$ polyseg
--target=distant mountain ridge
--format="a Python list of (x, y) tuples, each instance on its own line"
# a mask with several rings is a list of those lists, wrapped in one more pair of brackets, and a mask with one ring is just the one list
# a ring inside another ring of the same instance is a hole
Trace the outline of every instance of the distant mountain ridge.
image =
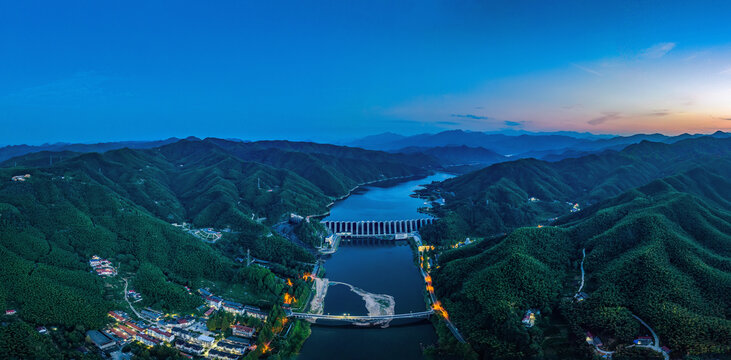
[(164, 140), (144, 141), (125, 141), (87, 144), (83, 143), (58, 143), (38, 145), (9, 145), (0, 148), (0, 162), (4, 161), (11, 158), (24, 155), (43, 151), (58, 152), (74, 152), (78, 153), (95, 152), (103, 152), (122, 148), (141, 149), (152, 148), (176, 142), (181, 139), (172, 137)]
[(731, 136), (731, 134), (719, 131), (713, 134), (684, 134), (676, 136), (669, 136), (661, 134), (640, 134), (629, 136), (616, 136), (608, 138), (592, 138), (582, 134), (562, 133), (536, 133), (513, 135), (465, 131), (461, 130), (451, 130), (433, 134), (422, 134), (410, 136), (402, 136), (390, 133), (370, 136), (347, 144), (368, 149), (391, 151), (411, 147), (430, 147), (459, 146), (480, 147), (491, 150), (499, 154), (517, 158), (534, 157), (541, 158), (550, 156), (555, 160), (566, 158), (559, 155), (564, 153), (570, 157), (576, 157), (570, 154), (581, 154), (598, 152), (609, 149), (620, 150), (626, 146), (646, 140), (657, 142), (670, 143), (686, 139), (704, 136), (710, 136), (722, 138)]
[(480, 147), (471, 147), (464, 145), (459, 146), (421, 147), (409, 147), (393, 151), (397, 153), (410, 154), (425, 154), (433, 157), (440, 161), (440, 165), (447, 166), (470, 165), (478, 165), (482, 167), (496, 163), (509, 160), (509, 158), (487, 149)]

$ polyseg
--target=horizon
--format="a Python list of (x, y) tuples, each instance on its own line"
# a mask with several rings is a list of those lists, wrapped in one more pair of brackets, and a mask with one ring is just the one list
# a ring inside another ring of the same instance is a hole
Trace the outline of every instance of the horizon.
[(434, 135), (446, 132), (456, 132), (481, 133), (488, 135), (520, 136), (524, 135), (531, 136), (562, 136), (578, 138), (590, 141), (602, 139), (609, 139), (618, 137), (645, 136), (653, 136), (657, 135), (669, 137), (673, 137), (685, 135), (696, 136), (709, 136), (719, 132), (726, 133), (725, 131), (719, 130), (706, 133), (692, 133), (668, 134), (659, 132), (651, 133), (635, 133), (622, 135), (616, 134), (598, 134), (587, 132), (559, 131), (510, 133), (483, 131), (474, 131), (462, 129), (451, 129), (437, 132), (427, 132), (411, 134), (401, 134), (387, 131), (348, 139), (338, 139), (334, 141), (329, 141), (313, 139), (269, 138), (250, 139), (230, 137), (214, 136), (198, 136), (194, 135), (180, 136), (165, 136), (158, 138), (152, 138), (144, 139), (140, 138), (103, 141), (88, 140), (88, 141), (61, 141), (37, 143), (0, 143), (0, 147), (25, 146), (36, 146), (71, 145), (77, 144), (88, 145), (108, 143), (139, 142), (145, 142), (162, 141), (174, 139), (179, 140), (184, 140), (192, 138), (199, 140), (204, 140), (209, 138), (233, 141), (251, 142), (266, 141), (278, 141), (307, 142), (355, 147), (351, 143), (367, 138), (385, 135), (394, 135), (408, 137), (424, 135)]
[(658, 132), (669, 135), (731, 131), (731, 31), (724, 14), (731, 12), (730, 3), (708, 1), (690, 4), (679, 2), (594, 4), (577, 1), (550, 4), (534, 1), (499, 3), (429, 1), (416, 4), (387, 2), (316, 4), (289, 2), (277, 4), (248, 4), (230, 1), (211, 6), (189, 3), (163, 4), (133, 3), (118, 4), (83, 2), (74, 4), (10, 3), (0, 17), (0, 79), (0, 125), (9, 130), (0, 135), (0, 143), (106, 142), (132, 139), (197, 136), (251, 139), (277, 138), (331, 142), (336, 139), (355, 138), (389, 131), (409, 135), (459, 129), (487, 132), (524, 130), (534, 132), (571, 131), (621, 135)]

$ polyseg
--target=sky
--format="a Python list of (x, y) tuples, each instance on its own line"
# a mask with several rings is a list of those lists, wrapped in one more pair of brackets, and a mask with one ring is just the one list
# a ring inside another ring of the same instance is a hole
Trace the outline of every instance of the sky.
[(340, 141), (383, 132), (410, 134), (456, 129), (476, 131), (584, 131), (600, 134), (665, 133), (706, 133), (731, 129), (731, 3), (726, 1), (378, 1), (156, 1), (0, 1), (0, 130), (0, 144), (141, 140), (191, 136), (229, 138)]

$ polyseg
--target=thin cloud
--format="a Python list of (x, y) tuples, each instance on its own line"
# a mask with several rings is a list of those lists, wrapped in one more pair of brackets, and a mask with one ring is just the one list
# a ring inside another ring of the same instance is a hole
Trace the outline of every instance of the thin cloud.
[(726, 69), (721, 71), (720, 73), (719, 71), (719, 74), (724, 75), (731, 75), (731, 67), (730, 67)]
[(472, 114), (451, 114), (452, 117), (465, 118), (477, 120), (485, 120), (490, 119), (489, 117), (485, 116), (476, 115)]
[(661, 110), (657, 110), (653, 112), (646, 113), (645, 116), (654, 117), (662, 117), (670, 115), (672, 113), (668, 110), (665, 109)]
[(598, 76), (603, 76), (603, 74), (598, 71), (595, 70), (584, 66), (573, 63), (571, 63), (572, 66), (587, 73)]
[(461, 125), (457, 122), (449, 121), (437, 121), (436, 124), (443, 125), (447, 125), (452, 126)]
[(510, 121), (507, 120), (503, 123), (507, 126), (514, 127), (521, 126), (522, 124), (522, 122)]
[(602, 116), (587, 121), (587, 123), (594, 126), (599, 125), (612, 120), (618, 119), (622, 117), (620, 113), (616, 112), (604, 112)]
[(666, 42), (664, 43), (659, 43), (652, 46), (642, 51), (641, 55), (643, 58), (654, 59), (660, 58), (664, 56), (672, 50), (676, 45), (675, 43), (671, 42)]

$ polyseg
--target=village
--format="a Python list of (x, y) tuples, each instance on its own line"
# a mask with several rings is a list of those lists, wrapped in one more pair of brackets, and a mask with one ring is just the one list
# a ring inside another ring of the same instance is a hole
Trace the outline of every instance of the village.
[(145, 347), (166, 346), (179, 350), (182, 355), (188, 357), (203, 357), (211, 359), (237, 359), (256, 348), (256, 328), (237, 322), (231, 325), (231, 335), (227, 336), (223, 332), (208, 330), (207, 322), (216, 312), (223, 311), (247, 319), (257, 319), (259, 323), (267, 321), (268, 315), (259, 308), (226, 300), (213, 294), (207, 289), (197, 289), (198, 293), (205, 302), (201, 310), (207, 309), (201, 316), (170, 314), (164, 314), (149, 308), (138, 311), (132, 308), (138, 319), (123, 311), (118, 310), (107, 313), (113, 321), (102, 330), (89, 330), (86, 335), (98, 349), (114, 358), (122, 357), (120, 349), (132, 343)]

